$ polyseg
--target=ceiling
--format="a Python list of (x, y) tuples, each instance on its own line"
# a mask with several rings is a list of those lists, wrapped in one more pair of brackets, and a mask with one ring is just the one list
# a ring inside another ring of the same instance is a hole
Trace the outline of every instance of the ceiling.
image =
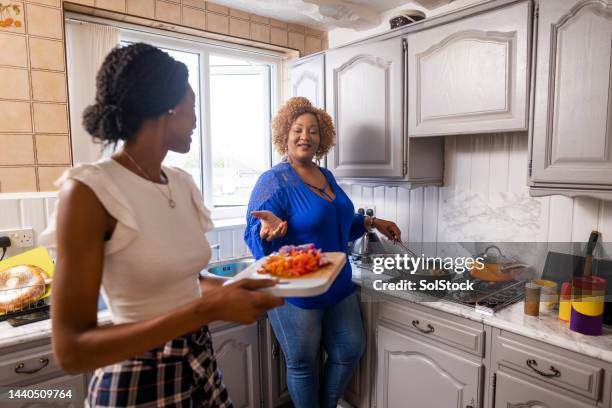
[(337, 28), (352, 28), (358, 30), (364, 30), (374, 28), (382, 22), (382, 16), (386, 11), (394, 9), (404, 5), (408, 7), (412, 4), (417, 3), (425, 7), (435, 7), (453, 0), (416, 0), (412, 1), (404, 0), (215, 0), (216, 3), (252, 13), (285, 21), (305, 25), (327, 31)]

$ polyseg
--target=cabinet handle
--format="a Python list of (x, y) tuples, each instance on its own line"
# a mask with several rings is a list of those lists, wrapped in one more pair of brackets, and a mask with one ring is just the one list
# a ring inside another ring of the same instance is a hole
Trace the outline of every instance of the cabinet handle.
[(279, 352), (278, 349), (278, 343), (275, 341), (273, 341), (272, 348), (272, 359), (276, 360), (278, 357)]
[(30, 370), (24, 370), (25, 364), (23, 362), (16, 365), (14, 369), (15, 373), (24, 374), (33, 374), (41, 370), (46, 367), (49, 363), (49, 359), (47, 358), (40, 358), (39, 361), (40, 365), (38, 368)]
[(560, 371), (553, 366), (551, 364), (550, 369), (551, 373), (546, 373), (536, 368), (537, 364), (536, 360), (530, 359), (526, 361), (527, 366), (543, 377), (550, 378), (560, 377), (561, 375)]
[(412, 323), (413, 326), (421, 332), (425, 334), (429, 334), (434, 332), (435, 329), (434, 328), (431, 324), (427, 324), (427, 330), (423, 329), (419, 326), (420, 324), (419, 320), (413, 320)]

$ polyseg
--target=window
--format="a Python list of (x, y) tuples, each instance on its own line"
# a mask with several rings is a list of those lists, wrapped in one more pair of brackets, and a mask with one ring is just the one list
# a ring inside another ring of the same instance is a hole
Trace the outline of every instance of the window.
[(213, 203), (215, 207), (237, 207), (247, 205), (251, 190), (260, 175), (270, 167), (271, 160), (270, 137), (270, 67), (241, 59), (232, 59), (217, 55), (211, 55), (210, 60), (211, 149), (212, 153), (212, 175)]
[(122, 30), (120, 36), (121, 43), (145, 42), (157, 46), (188, 67), (190, 84), (196, 94), (197, 126), (193, 133), (191, 149), (186, 155), (169, 152), (163, 164), (181, 167), (192, 175), (203, 192), (206, 205), (213, 211), (213, 218), (244, 217), (251, 190), (259, 176), (271, 166), (272, 158), (270, 136), (270, 118), (278, 99), (277, 86), (280, 58), (226, 47), (213, 46), (186, 40), (127, 30)]

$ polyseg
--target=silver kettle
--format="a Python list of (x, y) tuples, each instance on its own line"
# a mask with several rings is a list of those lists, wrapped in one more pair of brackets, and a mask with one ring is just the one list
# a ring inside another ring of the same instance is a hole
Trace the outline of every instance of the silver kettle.
[[(351, 256), (362, 262), (370, 262), (373, 256), (386, 254), (388, 252), (383, 242), (374, 230), (366, 227), (366, 231), (363, 236), (353, 241), (350, 246), (349, 251)], [(358, 209), (358, 213), (364, 215), (372, 217), (375, 214), (371, 208), (366, 211), (362, 208)]]

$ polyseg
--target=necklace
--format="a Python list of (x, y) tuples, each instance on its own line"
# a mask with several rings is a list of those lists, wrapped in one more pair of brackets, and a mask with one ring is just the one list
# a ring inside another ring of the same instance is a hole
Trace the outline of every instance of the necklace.
[[(329, 183), (327, 179), (324, 174), (323, 174), (326, 180), (324, 185), (322, 186), (324, 187), (318, 187), (305, 181), (302, 178), (302, 182), (307, 186), (313, 189), (318, 191), (321, 195), (325, 196), (330, 202), (334, 200), (334, 198), (332, 198), (330, 194), (328, 194), (326, 190), (329, 185)], [(292, 162), (289, 162), (290, 166), (294, 168), (295, 171), (295, 168)]]
[(165, 193), (162, 188), (159, 187), (158, 183), (155, 183), (152, 179), (146, 172), (145, 170), (140, 167), (137, 163), (124, 148), (122, 151), (146, 179), (153, 183), (160, 192), (168, 201), (168, 203), (171, 208), (175, 208), (176, 204), (172, 197), (172, 193), (169, 178), (164, 174), (165, 178), (166, 178), (168, 190), (168, 194)]
[(323, 187), (320, 188), (305, 181), (303, 181), (307, 186), (312, 188), (318, 191), (323, 195), (330, 201), (331, 201), (335, 200), (331, 197), (331, 195), (326, 192), (327, 186), (328, 188), (329, 183), (326, 182)]

